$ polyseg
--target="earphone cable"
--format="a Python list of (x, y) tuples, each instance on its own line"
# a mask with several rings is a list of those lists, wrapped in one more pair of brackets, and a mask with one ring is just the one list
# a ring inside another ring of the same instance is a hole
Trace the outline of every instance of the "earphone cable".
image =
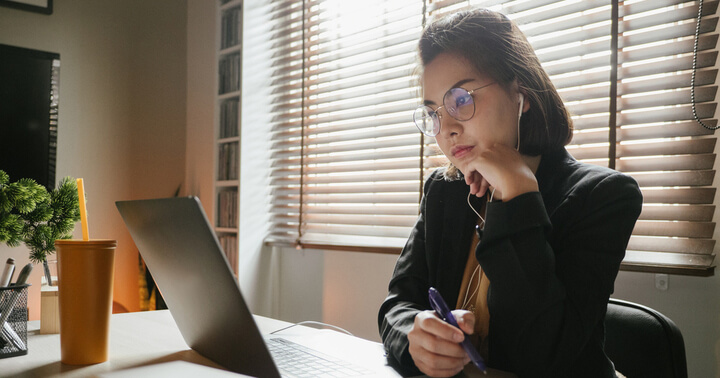
[(351, 336), (355, 336), (352, 333), (340, 327), (325, 323), (314, 321), (301, 321), (301, 322), (284, 327), (269, 333), (270, 334), (274, 334), (297, 326), (310, 324), (314, 325), (318, 325), (334, 329), (341, 332), (345, 333)]
[[(471, 300), (476, 294), (479, 290), (483, 275), (483, 273), (479, 265), (474, 269), (467, 286), (464, 299), (461, 308), (466, 309), (470, 303)], [(468, 296), (469, 290), (475, 276), (478, 271), (480, 271), (480, 277), (478, 278), (478, 282), (473, 292)]]
[(695, 90), (695, 84), (697, 68), (698, 47), (703, 4), (703, 0), (699, 0), (698, 5), (698, 14), (697, 18), (694, 38), (693, 53), (692, 68), (690, 88), (691, 102), (693, 116), (696, 122), (708, 130), (716, 130), (720, 128), (720, 125), (716, 126), (710, 126), (701, 121), (697, 113), (696, 107)]

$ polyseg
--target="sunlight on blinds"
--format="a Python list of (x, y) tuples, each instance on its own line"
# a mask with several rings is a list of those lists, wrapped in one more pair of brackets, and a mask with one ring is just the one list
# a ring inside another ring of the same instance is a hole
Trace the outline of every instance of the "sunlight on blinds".
[[(421, 136), (412, 123), (412, 111), (420, 102), (416, 69), (417, 42), (425, 22), (468, 7), (484, 7), (508, 14), (526, 35), (572, 115), (575, 131), (568, 151), (580, 161), (617, 168), (637, 178), (646, 202), (630, 243), (623, 269), (709, 275), (714, 261), (714, 153), (716, 137), (693, 120), (689, 94), (698, 7), (697, 1), (667, 0), (511, 0), (400, 0), (394, 1), (288, 0), (269, 10), (274, 20), (283, 20), (269, 38), (275, 51), (271, 63), (275, 69), (273, 79), (273, 232), (268, 242), (307, 246), (377, 247), (396, 252), (403, 245), (417, 216), (423, 179), (446, 161), (431, 138)], [(705, 1), (698, 38), (695, 98), (699, 118), (714, 126), (716, 86), (717, 1)]]
[[(415, 63), (415, 45), (421, 31), (422, 19), (422, 3), (415, 1), (370, 1), (356, 2), (319, 0), (305, 2), (305, 57), (302, 98), (304, 109), (295, 109), (291, 116), (301, 117), (304, 127), (284, 130), (287, 148), (302, 140), (301, 153), (274, 174), (278, 176), (276, 194), (289, 199), (302, 188), (302, 199), (276, 208), (278, 226), (287, 228), (286, 238), (300, 222), (299, 233), (292, 242), (306, 244), (333, 244), (400, 248), (418, 214), (419, 137), (408, 116), (417, 102), (413, 74)], [(298, 219), (293, 211), (302, 212)]]
[[(622, 17), (618, 74), (620, 81), (618, 90), (619, 100), (617, 169), (632, 174), (638, 181), (644, 194), (644, 207), (630, 242), (624, 264), (639, 269), (644, 266), (671, 266), (703, 269), (712, 265), (714, 258), (713, 221), (715, 189), (712, 184), (715, 173), (713, 169), (716, 138), (711, 131), (703, 128), (693, 120), (690, 103), (690, 80), (693, 48), (698, 10), (697, 2), (660, 0), (627, 2), (620, 8)], [(695, 96), (700, 119), (712, 119), (715, 113), (716, 75), (716, 54), (713, 50), (717, 41), (715, 12), (718, 2), (706, 2), (698, 43), (699, 62)]]

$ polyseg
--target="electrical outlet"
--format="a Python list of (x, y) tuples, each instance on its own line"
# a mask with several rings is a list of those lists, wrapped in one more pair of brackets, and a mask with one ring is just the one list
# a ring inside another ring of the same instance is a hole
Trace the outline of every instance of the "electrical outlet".
[(661, 291), (666, 291), (668, 290), (669, 282), (669, 278), (667, 274), (655, 274), (655, 288)]

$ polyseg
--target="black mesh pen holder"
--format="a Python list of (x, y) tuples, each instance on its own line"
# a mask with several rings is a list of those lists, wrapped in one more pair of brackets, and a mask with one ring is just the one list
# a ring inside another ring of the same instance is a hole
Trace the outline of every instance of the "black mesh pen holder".
[(29, 284), (5, 287), (0, 287), (0, 359), (27, 354), (27, 328), (28, 312), (27, 305)]

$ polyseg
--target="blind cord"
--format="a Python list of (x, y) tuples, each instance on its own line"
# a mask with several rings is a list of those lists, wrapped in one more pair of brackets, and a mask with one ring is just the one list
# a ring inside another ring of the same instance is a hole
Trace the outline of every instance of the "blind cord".
[(355, 336), (352, 333), (340, 327), (335, 326), (333, 325), (315, 321), (303, 321), (298, 323), (270, 332), (270, 334), (274, 334), (294, 327), (296, 326), (310, 324), (315, 325), (319, 325), (327, 327), (347, 334), (351, 336)]
[(299, 189), (298, 220), (298, 232), (295, 244), (295, 249), (302, 249), (303, 224), (304, 218), (304, 205), (305, 153), (305, 148), (306, 112), (305, 106), (306, 92), (306, 34), (306, 1), (302, 0), (301, 17), (302, 58), (301, 67), (301, 111), (300, 130), (301, 134), (300, 145), (300, 166)]
[(696, 24), (694, 39), (692, 68), (690, 88), (691, 98), (692, 111), (695, 121), (705, 128), (709, 130), (716, 130), (720, 128), (720, 125), (716, 126), (711, 126), (707, 125), (699, 118), (696, 110), (695, 87), (695, 82), (697, 67), (698, 45), (700, 31), (700, 27), (702, 15), (703, 4), (703, 0), (699, 0), (698, 5), (698, 14)]

